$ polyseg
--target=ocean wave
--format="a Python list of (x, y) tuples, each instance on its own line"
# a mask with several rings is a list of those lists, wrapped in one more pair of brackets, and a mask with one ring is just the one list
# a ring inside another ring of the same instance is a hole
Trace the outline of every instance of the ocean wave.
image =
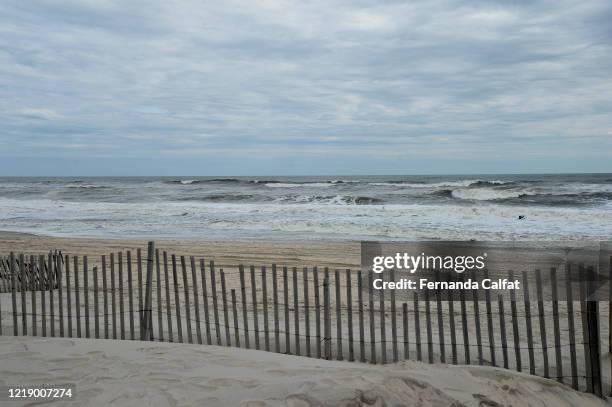
[(368, 185), (377, 186), (390, 186), (410, 188), (451, 188), (489, 186), (493, 186), (510, 184), (511, 182), (492, 180), (494, 181), (487, 180), (467, 179), (465, 180), (450, 181), (429, 183), (421, 182), (392, 181), (382, 182), (372, 182)]
[(294, 195), (292, 196), (283, 196), (276, 199), (275, 202), (304, 204), (305, 203), (328, 205), (374, 205), (383, 203), (384, 199), (366, 196), (336, 195)]
[(274, 188), (289, 188), (306, 187), (304, 188), (313, 187), (329, 187), (333, 185), (332, 183), (326, 182), (299, 183), (291, 183), (278, 182), (274, 183), (266, 183), (264, 186)]
[(526, 190), (504, 190), (489, 188), (466, 188), (464, 189), (456, 189), (451, 192), (452, 197), (464, 200), (489, 201), (506, 200), (504, 199), (516, 198), (529, 195), (534, 195), (537, 193)]

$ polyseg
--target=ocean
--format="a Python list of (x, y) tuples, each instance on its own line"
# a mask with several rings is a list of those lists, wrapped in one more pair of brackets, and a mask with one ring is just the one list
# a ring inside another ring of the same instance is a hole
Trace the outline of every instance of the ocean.
[(59, 236), (121, 238), (253, 239), (414, 240), (569, 240), (586, 239), (609, 240), (612, 236), (612, 174), (568, 174), (561, 175), (343, 176), (287, 177), (9, 177), (0, 178), (0, 230)]

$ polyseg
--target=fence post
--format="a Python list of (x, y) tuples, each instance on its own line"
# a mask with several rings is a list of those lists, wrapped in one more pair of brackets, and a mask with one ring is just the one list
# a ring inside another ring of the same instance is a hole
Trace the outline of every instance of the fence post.
[(331, 357), (331, 342), (330, 333), (331, 329), (330, 316), (330, 303), (329, 282), (329, 278), (327, 272), (324, 279), (323, 287), (324, 291), (324, 358), (330, 361)]
[(363, 291), (362, 272), (359, 268), (357, 278), (358, 288), (357, 286), (358, 294), (358, 308), (359, 330), (360, 362), (366, 362), (365, 351), (365, 331), (364, 322)]
[[(510, 300), (513, 335), (513, 339), (515, 358), (516, 368), (518, 372), (522, 371), (522, 362), (521, 355), (519, 330), (518, 323), (517, 308), (515, 290), (510, 290)], [(514, 281), (514, 271), (509, 272), (510, 281)]]
[[(527, 272), (523, 270), (522, 274), (523, 278), (523, 291), (525, 311), (525, 319), (527, 334), (528, 345), (529, 363), (530, 374), (535, 375), (535, 364), (533, 343), (533, 339), (531, 310), (531, 306), (529, 288), (529, 279)], [(571, 327), (573, 331), (573, 312), (569, 313), (569, 307), (568, 309), (568, 318), (571, 324)], [(574, 357), (575, 355), (575, 349), (574, 351)], [(569, 279), (566, 281), (569, 282)]]
[(269, 325), (268, 312), (267, 284), (266, 267), (262, 265), (261, 269), (262, 289), (262, 303), (263, 311), (264, 333), (264, 345), (266, 351), (270, 351)]
[(255, 273), (255, 269), (252, 264), (250, 267), (251, 286), (252, 302), (253, 311), (254, 331), (255, 347), (258, 351), (260, 347), (259, 329), (259, 325), (257, 309), (256, 283)]
[(371, 271), (368, 275), (368, 293), (369, 311), (370, 333), (370, 362), (376, 365), (376, 350), (375, 327), (374, 307), (373, 290), (373, 277)]
[[(36, 296), (36, 284), (35, 279), (36, 263), (35, 256), (31, 255), (30, 258), (30, 266), (31, 270), (30, 279), (31, 301), (32, 315), (32, 335), (36, 337), (37, 333)], [(0, 324), (0, 335), (2, 334), (1, 329), (1, 321)]]
[[(115, 266), (114, 253), (110, 253), (109, 259), (110, 261), (110, 269), (111, 291), (111, 310), (112, 318), (111, 316), (112, 326), (112, 338), (117, 340), (117, 331), (116, 308), (116, 297), (115, 270)], [(75, 282), (77, 274), (75, 268)], [(76, 267), (76, 261), (75, 264)], [(78, 290), (77, 293), (78, 296)]]
[(13, 328), (14, 336), (18, 336), (18, 324), (17, 311), (16, 288), (16, 276), (15, 257), (13, 252), (10, 252), (10, 261), (11, 285), (12, 301), (13, 323)]
[[(99, 295), (98, 286), (98, 272), (97, 266), (93, 266), (93, 280), (94, 309), (94, 335), (97, 340), (100, 336), (99, 325), (99, 304), (98, 293)], [(61, 300), (60, 303), (61, 305)]]
[(180, 257), (182, 275), (183, 277), (183, 283), (185, 308), (186, 330), (187, 337), (188, 343), (192, 344), (193, 340), (190, 309), (189, 290), (187, 273), (186, 269), (185, 256)]
[(182, 322), (181, 318), (180, 305), (180, 301), (178, 281), (177, 267), (176, 262), (176, 255), (172, 254), (171, 258), (172, 264), (172, 272), (174, 291), (177, 324), (178, 343), (183, 343)]
[(26, 288), (27, 290), (26, 281), (25, 258), (23, 252), (20, 256), (20, 272), (21, 282), (20, 280), (21, 286), (21, 303), (22, 325), (22, 335), (27, 335), (27, 317), (26, 294)]
[[(492, 304), (491, 299), (490, 290), (485, 290), (485, 302), (487, 317), (487, 325), (489, 344), (491, 363), (494, 366), (496, 366), (496, 360), (495, 341), (493, 321), (492, 314)], [(489, 275), (488, 269), (484, 268), (484, 277), (488, 279)]]
[[(591, 364), (591, 372), (593, 392), (597, 397), (602, 397), (601, 367), (600, 366), (600, 343), (599, 320), (599, 304), (596, 298), (593, 300), (587, 300), (587, 321)], [(596, 281), (597, 276), (592, 266), (588, 266), (588, 278), (587, 282), (588, 286), (587, 295), (591, 296), (596, 288)]]
[[(103, 308), (104, 316), (103, 314), (104, 334), (104, 338), (107, 339), (109, 338), (108, 310), (107, 285), (107, 278), (106, 259), (105, 255), (101, 255), (102, 275), (102, 279), (103, 301)], [(68, 268), (66, 270), (68, 273)], [(68, 262), (65, 263), (68, 265)], [(68, 274), (65, 275), (68, 277)]]
[[(354, 353), (353, 324), (352, 301), (352, 292), (351, 270), (346, 268), (346, 273), (347, 289), (346, 293), (347, 297), (347, 315), (348, 327), (349, 349), (349, 361), (354, 361)], [(392, 307), (394, 308), (395, 304), (393, 297)]]
[(152, 300), (152, 285), (153, 267), (154, 247), (155, 245), (153, 241), (148, 242), (147, 263), (147, 270), (145, 290), (145, 297), (143, 317), (143, 321), (141, 321), (141, 325), (144, 326), (143, 333), (140, 340), (153, 340), (152, 319), (152, 308), (151, 304)]
[(566, 264), (565, 271), (565, 276), (566, 300), (567, 304), (568, 326), (569, 331), (570, 353), (572, 378), (572, 387), (576, 390), (578, 390), (578, 381), (577, 364), (576, 353), (575, 334), (573, 294), (571, 280), (571, 271), (570, 264)]
[(315, 324), (316, 346), (316, 358), (322, 358), (321, 349), (321, 325), (320, 327), (321, 320), (320, 316), (321, 312), (320, 306), (320, 302), (318, 270), (316, 266), (313, 269), (313, 282), (315, 305)]
[(538, 303), (539, 325), (540, 330), (541, 344), (543, 356), (544, 368), (544, 378), (550, 378), (549, 372), (548, 351), (546, 329), (544, 309), (544, 302), (541, 275), (540, 269), (536, 269), (536, 275), (537, 297)]
[[(208, 294), (205, 273), (205, 263), (204, 259), (200, 259), (200, 267), (202, 287), (202, 294), (204, 309), (205, 326), (206, 336), (206, 342), (209, 346), (212, 343), (210, 326), (210, 322), (208, 300)], [(246, 301), (245, 297), (244, 280), (244, 276), (243, 272), (242, 265), (240, 265), (240, 280), (241, 284), (242, 296), (243, 310), (246, 310), (245, 306)], [(248, 332), (245, 324), (245, 334), (247, 346), (248, 349)]]
[[(244, 270), (243, 265), (239, 265), (239, 270), (241, 293), (242, 308), (244, 331), (245, 341), (245, 346), (247, 349), (250, 348), (249, 334), (248, 317), (248, 309), (246, 295), (245, 279), (244, 274)], [(207, 343), (210, 344), (210, 339)]]
[[(198, 296), (197, 277), (197, 272), (196, 274), (197, 269), (195, 259), (192, 255), (190, 258), (190, 262), (192, 277), (193, 297), (196, 322), (196, 335), (198, 344), (202, 344), (202, 337), (200, 317), (200, 313)], [(159, 279), (158, 284), (159, 286)]]
[[(438, 332), (440, 355), (440, 363), (446, 363), (445, 335), (444, 334), (444, 318), (442, 306), (442, 294), (440, 289), (436, 289), (437, 314)], [(436, 281), (441, 281), (440, 277), (440, 273), (439, 269), (435, 269), (435, 277)]]
[(299, 338), (300, 334), (299, 325), (299, 317), (298, 306), (299, 308), (298, 299), (298, 285), (297, 268), (293, 267), (293, 288), (294, 310), (294, 320), (295, 330), (294, 334), (295, 338), (295, 349), (296, 355), (300, 356), (300, 342)]
[(128, 289), (128, 303), (129, 321), (130, 339), (135, 341), (135, 329), (134, 312), (133, 289), (133, 276), (132, 263), (131, 252), (129, 249), (126, 254), (127, 258)]
[[(334, 278), (335, 286), (336, 308), (336, 323), (337, 341), (336, 346), (337, 350), (337, 354), (336, 356), (337, 360), (343, 360), (342, 328), (341, 315), (341, 286), (339, 270), (335, 270)], [(384, 318), (384, 311), (383, 316)], [(383, 328), (384, 330), (384, 323)]]
[(280, 354), (280, 340), (279, 311), (278, 290), (277, 273), (276, 264), (272, 264), (272, 272), (273, 294), (273, 311), (274, 315), (275, 345), (275, 352)]
[[(158, 324), (158, 337), (159, 341), (164, 341), (163, 332), (162, 300), (161, 275), (160, 260), (159, 249), (155, 249), (155, 255), (156, 277), (157, 290), (156, 294), (157, 300)], [(141, 315), (143, 315), (144, 303), (142, 308), (141, 306)]]
[(229, 323), (228, 310), (226, 290), (226, 283), (225, 274), (221, 268), (220, 271), (221, 285), (222, 297), (223, 313), (225, 329), (225, 346), (231, 347), (231, 344), (230, 326)]

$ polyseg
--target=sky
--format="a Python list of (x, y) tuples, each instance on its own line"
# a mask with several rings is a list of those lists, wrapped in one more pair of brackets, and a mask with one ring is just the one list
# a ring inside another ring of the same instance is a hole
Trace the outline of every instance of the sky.
[(0, 175), (264, 175), (612, 172), (612, 4), (609, 0), (501, 1), (484, 0), (340, 1), (217, 1), (3, 0), (0, 6)]

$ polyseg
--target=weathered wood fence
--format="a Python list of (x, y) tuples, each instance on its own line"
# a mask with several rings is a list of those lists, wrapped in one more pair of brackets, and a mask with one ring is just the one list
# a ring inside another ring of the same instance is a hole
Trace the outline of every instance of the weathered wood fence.
[[(608, 319), (600, 309), (600, 302), (587, 300), (585, 283), (565, 278), (563, 287), (557, 287), (557, 274), (570, 272), (571, 265), (566, 265), (565, 270), (536, 271), (536, 287), (523, 284), (522, 300), (487, 297), (483, 300), (462, 291), (456, 298), (443, 300), (440, 294), (398, 293), (372, 289), (372, 274), (362, 275), (361, 270), (332, 270), (314, 267), (305, 268), (239, 266), (231, 270), (223, 270), (210, 261), (160, 252), (151, 242), (144, 257), (140, 250), (114, 253), (102, 257), (94, 266), (87, 258), (55, 252), (40, 256), (11, 255), (0, 258), (0, 335), (33, 335), (38, 336), (146, 340), (241, 347), (310, 357), (384, 364), (409, 359), (433, 363), (492, 365), (554, 379), (575, 389), (600, 395), (611, 392), (610, 377), (603, 375), (602, 354), (600, 323)], [(545, 273), (552, 284), (552, 300), (542, 300), (542, 277)], [(573, 290), (580, 290), (580, 301), (572, 297)], [(579, 274), (587, 271), (578, 265)]]

